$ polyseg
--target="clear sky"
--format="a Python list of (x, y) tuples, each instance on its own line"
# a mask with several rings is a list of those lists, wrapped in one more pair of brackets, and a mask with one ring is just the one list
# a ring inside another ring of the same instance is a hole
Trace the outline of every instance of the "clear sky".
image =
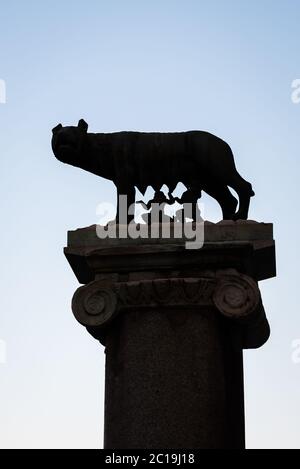
[[(11, 0), (1, 4), (0, 51), (0, 78), (6, 83), (6, 105), (0, 102), (1, 248), (0, 344), (6, 346), (6, 363), (0, 363), (0, 446), (4, 448), (96, 448), (102, 445), (103, 427), (104, 352), (102, 347), (75, 322), (70, 309), (70, 301), (78, 284), (62, 253), (67, 231), (96, 223), (96, 204), (115, 201), (116, 192), (112, 183), (58, 162), (53, 156), (50, 148), (51, 130), (56, 124), (75, 125), (81, 117), (89, 122), (91, 131), (139, 130), (152, 131), (207, 130), (225, 139), (233, 148), (239, 170), (252, 184), (257, 196), (252, 199), (250, 219), (273, 223), (277, 247), (278, 277), (261, 283), (264, 304), (272, 327), (272, 338), (261, 350), (245, 352), (247, 443), (249, 448), (300, 448), (299, 420), (300, 414), (300, 364), (292, 360), (293, 342), (300, 339), (299, 280), (300, 245), (299, 240), (299, 142), (300, 106), (291, 101), (291, 82), (300, 77), (299, 45), (300, 3), (296, 0), (219, 0), (201, 1), (196, 0), (106, 1)], [(221, 210), (213, 200), (204, 197), (207, 218), (214, 221), (220, 220)]]

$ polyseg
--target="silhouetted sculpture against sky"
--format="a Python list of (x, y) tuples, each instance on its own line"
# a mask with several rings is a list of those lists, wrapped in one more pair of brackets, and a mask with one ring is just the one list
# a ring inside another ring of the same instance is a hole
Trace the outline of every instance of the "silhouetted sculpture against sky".
[[(56, 158), (63, 162), (80, 168), (114, 182), (118, 192), (118, 202), (120, 194), (127, 195), (128, 206), (135, 204), (135, 191), (136, 187), (144, 194), (148, 186), (152, 186), (155, 192), (159, 191), (164, 184), (168, 187), (170, 198), (179, 181), (186, 186), (190, 202), (196, 204), (201, 195), (202, 190), (217, 200), (222, 209), (223, 218), (228, 220), (247, 219), (250, 199), (254, 194), (251, 184), (243, 179), (237, 171), (235, 166), (233, 154), (228, 144), (219, 138), (207, 132), (201, 131), (195, 131), (168, 133), (125, 132), (105, 133), (88, 133), (88, 124), (81, 118), (77, 127), (73, 126), (64, 127), (60, 124), (53, 129), (52, 147)], [(230, 191), (229, 186), (237, 193), (239, 198), (239, 208), (236, 212), (238, 203)], [(119, 207), (117, 213), (117, 222), (119, 218)]]

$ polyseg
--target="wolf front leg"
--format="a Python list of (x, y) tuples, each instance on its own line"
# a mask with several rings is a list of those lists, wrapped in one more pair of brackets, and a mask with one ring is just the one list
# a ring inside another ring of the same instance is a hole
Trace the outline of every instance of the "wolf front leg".
[(125, 225), (134, 220), (134, 215), (135, 193), (135, 186), (129, 186), (117, 185), (117, 204), (116, 223), (119, 224)]

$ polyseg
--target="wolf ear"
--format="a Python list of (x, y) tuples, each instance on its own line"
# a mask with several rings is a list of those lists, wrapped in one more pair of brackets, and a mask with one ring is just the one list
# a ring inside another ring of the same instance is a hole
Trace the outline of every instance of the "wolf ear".
[(61, 130), (63, 126), (61, 125), (63, 124), (58, 124), (57, 126), (52, 129), (53, 134), (60, 130), (60, 128)]
[(88, 124), (82, 119), (80, 119), (78, 123), (78, 127), (82, 130), (86, 132), (87, 132), (88, 128)]

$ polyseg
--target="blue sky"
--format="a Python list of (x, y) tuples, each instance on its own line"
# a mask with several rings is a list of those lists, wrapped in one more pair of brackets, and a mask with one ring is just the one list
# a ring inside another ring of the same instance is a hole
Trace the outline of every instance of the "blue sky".
[[(299, 45), (300, 4), (296, 1), (255, 0), (251, 1), (123, 1), (11, 1), (1, 5), (0, 51), (0, 78), (6, 81), (7, 103), (0, 105), (1, 242), (2, 254), (0, 312), (0, 339), (7, 344), (7, 364), (0, 364), (0, 447), (100, 447), (102, 440), (104, 365), (103, 349), (75, 322), (70, 309), (71, 298), (78, 285), (62, 253), (68, 230), (95, 224), (97, 203), (115, 201), (116, 193), (112, 183), (59, 163), (53, 156), (50, 147), (51, 129), (59, 122), (73, 126), (81, 117), (90, 123), (90, 131), (144, 130), (149, 131), (207, 130), (227, 140), (234, 152), (239, 170), (252, 184), (257, 196), (252, 199), (250, 218), (258, 221), (273, 222), (277, 248), (278, 277), (261, 283), (264, 304), (272, 327), (272, 338), (261, 350), (245, 352), (247, 435), (248, 447), (300, 447), (298, 434), (300, 365), (292, 362), (292, 342), (300, 337), (299, 303), (298, 299), (299, 223), (297, 204), (299, 197), (299, 137), (300, 105), (293, 104), (291, 98), (291, 82), (300, 76)], [(207, 218), (214, 221), (220, 220), (220, 209), (212, 199), (204, 197)]]

